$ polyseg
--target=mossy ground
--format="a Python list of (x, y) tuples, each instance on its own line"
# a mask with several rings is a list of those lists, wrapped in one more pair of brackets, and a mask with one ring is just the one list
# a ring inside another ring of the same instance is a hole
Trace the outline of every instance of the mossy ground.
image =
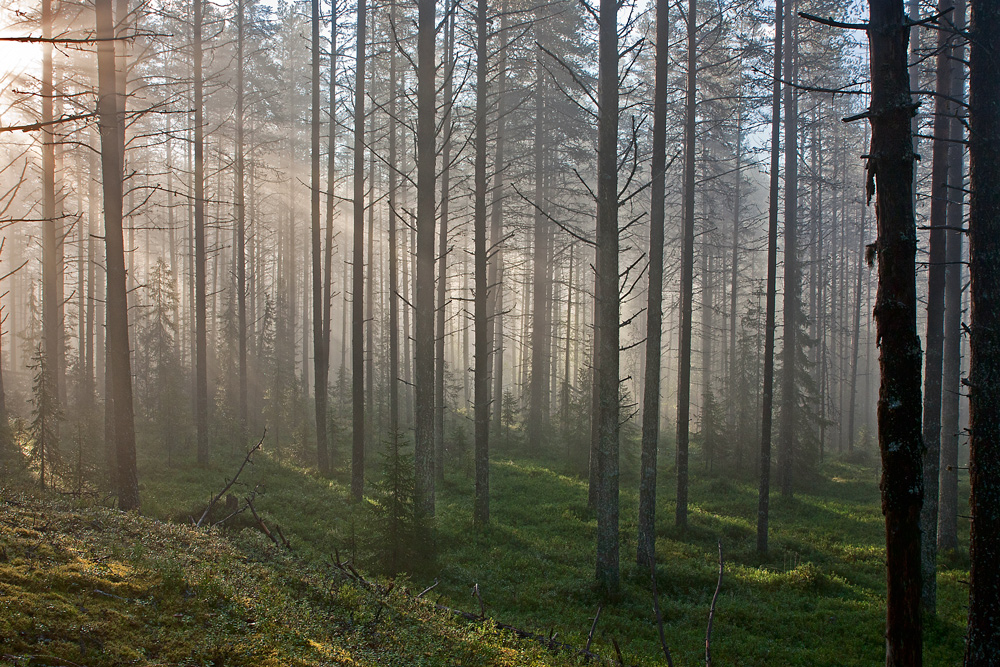
[[(266, 491), (254, 504), (267, 522), (280, 525), (295, 551), (279, 550), (256, 530), (199, 531), (182, 524), (198, 514), (236, 464), (220, 461), (208, 470), (147, 465), (141, 472), (144, 515), (177, 521), (171, 525), (101, 509), (51, 505), (10, 493), (0, 505), (0, 523), (8, 559), (0, 564), (0, 603), (3, 607), (0, 654), (58, 655), (81, 664), (398, 665), (565, 665), (569, 659), (446, 617), (397, 594), (383, 604), (371, 593), (338, 579), (329, 563), (333, 553), (365, 563), (366, 517), (348, 503), (344, 475), (328, 479), (260, 457), (244, 477)], [(694, 477), (690, 523), (683, 533), (673, 528), (673, 486), (668, 468), (660, 471), (657, 579), (667, 639), (677, 666), (703, 664), (705, 625), (717, 575), (719, 539), (723, 545), (725, 573), (715, 619), (711, 650), (716, 665), (874, 665), (884, 661), (884, 536), (874, 469), (828, 461), (813, 482), (790, 499), (772, 498), (770, 555), (762, 559), (755, 552), (756, 485), (730, 477)], [(437, 498), (436, 561), (411, 575), (413, 590), (440, 582), (428, 598), (477, 612), (470, 588), (478, 583), (490, 617), (582, 647), (601, 596), (591, 587), (596, 521), (586, 505), (586, 483), (541, 461), (497, 459), (492, 466), (492, 524), (477, 531), (471, 521), (472, 480), (463, 474), (449, 475)], [(592, 648), (611, 659), (616, 639), (628, 665), (662, 664), (647, 574), (634, 566), (636, 496), (626, 475), (621, 494), (622, 594), (603, 608)], [(967, 566), (960, 554), (940, 559), (938, 616), (925, 622), (925, 665), (960, 665), (963, 645)]]

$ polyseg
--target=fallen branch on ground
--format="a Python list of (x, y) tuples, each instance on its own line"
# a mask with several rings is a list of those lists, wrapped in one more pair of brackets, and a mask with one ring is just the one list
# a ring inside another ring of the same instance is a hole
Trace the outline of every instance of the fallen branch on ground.
[[(547, 636), (531, 632), (508, 624), (499, 622), (484, 615), (484, 606), (481, 606), (481, 613), (477, 614), (450, 607), (433, 602), (435, 609), (477, 624), (491, 620), (496, 628), (510, 633), (519, 638), (539, 643), (554, 652), (564, 652), (582, 657), (588, 661), (600, 661), (601, 657), (587, 649), (578, 649), (569, 644), (556, 640), (555, 636)], [(379, 595), (387, 596), (394, 586), (384, 587), (367, 580), (348, 562), (341, 562), (338, 553), (333, 564), (346, 576), (368, 590)], [(483, 605), (477, 586), (474, 593)], [(415, 601), (424, 599), (407, 593)], [(426, 590), (419, 595), (426, 594)]]
[(210, 502), (196, 524), (196, 527), (200, 527), (207, 516), (215, 505), (229, 490), (236, 482), (246, 465), (252, 463), (252, 455), (262, 447), (266, 433), (266, 428), (258, 443), (248, 451), (242, 463), (234, 476), (225, 486)]
[(724, 567), (721, 539), (718, 543), (719, 557), (719, 571), (717, 585), (711, 604), (710, 609), (707, 626), (705, 647), (706, 667), (711, 667), (712, 663), (710, 648), (712, 630), (716, 605), (722, 583)]

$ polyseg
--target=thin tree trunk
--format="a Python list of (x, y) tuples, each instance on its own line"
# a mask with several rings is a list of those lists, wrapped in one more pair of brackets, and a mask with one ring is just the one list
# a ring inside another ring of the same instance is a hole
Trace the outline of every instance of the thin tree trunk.
[(196, 389), (196, 399), (197, 460), (199, 465), (207, 465), (209, 456), (207, 353), (207, 314), (206, 269), (204, 146), (202, 29), (203, 11), (203, 0), (194, 0), (194, 43), (193, 48), (194, 70), (194, 116), (194, 175), (195, 183), (194, 206), (195, 267)]
[(667, 0), (656, 0), (656, 42), (653, 123), (651, 207), (650, 213), (649, 272), (647, 296), (645, 375), (643, 403), (637, 551), (637, 562), (644, 573), (655, 560), (655, 519), (657, 460), (659, 438), (662, 329), (663, 255), (665, 207), (666, 129), (669, 44), (669, 5)]
[(353, 438), (351, 487), (353, 499), (358, 503), (362, 500), (364, 489), (366, 411), (364, 389), (364, 290), (364, 128), (367, 4), (363, 2), (358, 4), (355, 87), (354, 134), (353, 269), (352, 311), (352, 406)]
[(686, 528), (688, 509), (688, 471), (690, 419), (692, 322), (694, 239), (696, 108), (697, 88), (697, 0), (688, 0), (687, 23), (687, 85), (685, 111), (684, 140), (685, 162), (684, 166), (680, 296), (680, 335), (678, 373), (676, 459), (677, 479), (675, 523), (678, 528)]
[(487, 0), (478, 0), (476, 11), (476, 98), (475, 135), (474, 270), (475, 274), (474, 311), (475, 345), (474, 398), (475, 497), (473, 514), (476, 525), (484, 526), (489, 523), (489, 442), (490, 420), (490, 379), (491, 345), (489, 323), (490, 316), (488, 300), (489, 285), (487, 275), (487, 212), (486, 208), (487, 186), (486, 161), (487, 139), (487, 78), (488, 58), (487, 43), (488, 31)]
[(434, 298), (435, 148), (436, 141), (435, 124), (435, 67), (436, 63), (435, 42), (436, 0), (418, 0), (417, 41), (417, 177), (416, 252), (417, 266), (416, 275), (414, 351), (415, 363), (415, 444), (416, 498), (419, 509), (425, 516), (434, 516), (435, 483), (433, 459), (434, 447)]
[[(389, 105), (389, 159), (388, 172), (389, 180), (388, 203), (389, 263), (389, 384), (389, 436), (395, 443), (399, 433), (399, 313), (397, 288), (398, 284), (397, 215), (397, 171), (399, 167), (397, 149), (397, 98), (398, 94), (397, 51), (394, 44), (390, 48)], [(397, 3), (393, 1), (390, 6), (392, 26), (397, 24)]]
[(759, 488), (757, 522), (757, 552), (762, 555), (768, 552), (769, 500), (770, 486), (773, 408), (775, 327), (779, 180), (781, 92), (784, 11), (782, 0), (775, 0), (775, 27), (771, 111), (771, 129), (767, 269), (763, 374), (761, 409), (761, 435), (759, 469)]
[(797, 92), (794, 84), (797, 78), (797, 57), (795, 0), (790, 0), (785, 8), (785, 75), (793, 83), (784, 87), (785, 176), (784, 223), (783, 327), (781, 395), (781, 405), (779, 428), (779, 461), (778, 476), (782, 496), (791, 498), (794, 469), (796, 426), (798, 403), (798, 390), (796, 378), (797, 344), (799, 312), (798, 227), (797, 215), (798, 203), (798, 115)]
[(500, 435), (502, 424), (503, 379), (503, 357), (504, 347), (503, 324), (503, 259), (502, 236), (504, 152), (506, 117), (507, 48), (508, 31), (507, 0), (501, 0), (499, 67), (497, 78), (497, 112), (494, 166), (490, 220), (490, 246), (489, 251), (492, 255), (488, 271), (490, 328), (489, 337), (491, 352), (494, 356), (492, 374), (492, 427), (495, 435)]
[[(946, 270), (942, 402), (938, 543), (939, 550), (956, 550), (958, 546), (958, 455), (960, 432), (960, 417), (962, 358), (962, 325), (963, 275), (962, 264), (964, 233), (958, 230), (964, 225), (964, 165), (963, 124), (956, 120), (950, 124), (948, 187)], [(965, 96), (964, 77), (959, 69), (952, 78), (950, 93), (955, 100), (962, 100)], [(959, 0), (955, 5), (952, 21), (957, 30), (965, 30), (966, 2)], [(954, 50), (954, 56), (960, 63), (965, 57), (965, 47), (960, 43)]]
[(244, 181), (245, 160), (244, 129), (244, 34), (245, 10), (243, 0), (238, 0), (237, 27), (236, 155), (236, 211), (237, 259), (238, 356), (239, 388), (239, 416), (241, 445), (247, 436), (248, 418), (247, 315), (246, 258), (246, 215)]
[[(923, 424), (922, 432), (924, 441), (923, 470), (925, 493), (921, 516), (923, 585), (922, 600), (925, 611), (933, 615), (936, 609), (936, 576), (938, 501), (940, 459), (944, 329), (944, 310), (946, 271), (948, 176), (948, 137), (951, 123), (957, 109), (946, 97), (936, 97), (933, 128), (930, 224), (925, 363), (924, 369)], [(951, 37), (946, 31), (938, 31), (935, 89), (946, 95), (950, 93), (954, 66), (950, 45)], [(938, 11), (946, 15), (954, 10), (954, 0), (939, 0)]]
[(447, 266), (449, 252), (448, 241), (450, 190), (450, 175), (452, 122), (454, 53), (454, 13), (449, 13), (444, 37), (445, 61), (443, 65), (445, 80), (443, 93), (444, 117), (442, 125), (444, 136), (442, 153), (440, 225), (438, 240), (438, 263), (435, 341), (434, 429), (434, 456), (432, 468), (436, 480), (443, 481), (444, 474), (445, 424), (445, 361), (447, 286), (448, 275)]

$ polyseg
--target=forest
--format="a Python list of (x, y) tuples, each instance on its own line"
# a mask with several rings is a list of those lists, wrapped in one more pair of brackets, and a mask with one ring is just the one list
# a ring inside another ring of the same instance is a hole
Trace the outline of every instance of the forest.
[(1000, 4), (994, 0), (741, 0), (379, 0), (9, 0), (0, 14), (0, 665), (872, 665), (1000, 665), (1000, 303)]

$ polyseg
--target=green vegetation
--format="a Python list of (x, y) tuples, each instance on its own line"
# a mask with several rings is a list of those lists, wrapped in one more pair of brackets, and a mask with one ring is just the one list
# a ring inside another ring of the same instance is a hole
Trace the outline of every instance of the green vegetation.
[[(233, 461), (206, 470), (146, 465), (141, 476), (144, 514), (173, 523), (37, 500), (7, 491), (0, 503), (5, 559), (0, 564), (0, 602), (3, 608), (0, 653), (57, 655), (82, 664), (202, 664), (517, 665), (570, 663), (531, 643), (509, 639), (442, 614), (397, 592), (405, 585), (416, 591), (441, 581), (428, 596), (444, 605), (479, 612), (470, 589), (478, 583), (489, 617), (583, 648), (600, 599), (592, 586), (595, 519), (586, 506), (586, 483), (536, 460), (496, 460), (493, 465), (493, 524), (481, 533), (472, 528), (472, 480), (456, 472), (439, 491), (435, 564), (424, 564), (386, 600), (338, 578), (330, 562), (335, 552), (371, 571), (378, 569), (370, 542), (373, 514), (350, 506), (345, 477), (328, 480), (260, 456), (240, 481), (264, 491), (253, 503), (268, 525), (279, 525), (294, 547), (290, 553), (271, 544), (243, 514), (229, 531), (192, 529), (189, 525), (236, 467)], [(691, 527), (683, 535), (672, 528), (672, 481), (660, 485), (657, 581), (666, 635), (676, 665), (703, 665), (705, 624), (718, 569), (717, 540), (724, 544), (725, 574), (713, 630), (712, 655), (718, 665), (873, 665), (884, 660), (884, 540), (875, 470), (860, 465), (827, 462), (810, 488), (791, 499), (772, 498), (772, 554), (763, 562), (755, 553), (755, 484), (732, 478), (698, 477), (692, 487)], [(623, 596), (603, 609), (591, 649), (613, 660), (612, 638), (618, 641), (627, 664), (662, 665), (647, 574), (634, 566), (636, 494), (622, 491)], [(938, 617), (926, 623), (925, 660), (930, 665), (960, 665), (965, 622), (967, 563), (954, 553), (941, 560)]]

